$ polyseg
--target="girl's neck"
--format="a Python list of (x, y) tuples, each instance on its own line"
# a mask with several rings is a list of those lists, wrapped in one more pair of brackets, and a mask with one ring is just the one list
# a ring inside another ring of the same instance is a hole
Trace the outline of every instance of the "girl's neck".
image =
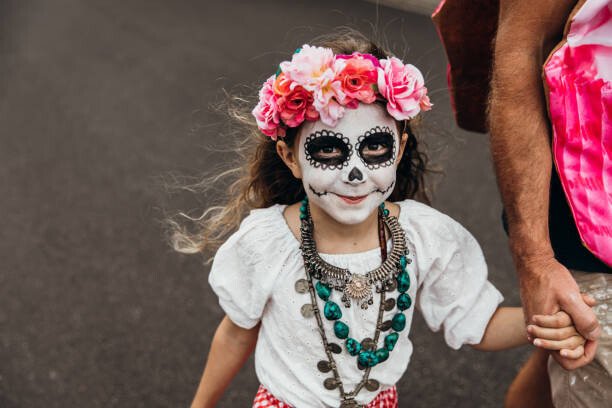
[(319, 252), (326, 253), (349, 253), (362, 252), (379, 247), (378, 234), (378, 210), (375, 209), (364, 221), (358, 224), (343, 224), (337, 221), (321, 208), (311, 203), (310, 208), (311, 215), (314, 225), (314, 236), (317, 246)]

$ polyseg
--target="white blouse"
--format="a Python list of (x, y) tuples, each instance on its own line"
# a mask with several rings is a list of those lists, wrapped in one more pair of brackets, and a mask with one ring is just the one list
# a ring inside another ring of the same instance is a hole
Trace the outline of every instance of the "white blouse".
[[(296, 280), (306, 278), (299, 244), (283, 217), (284, 205), (275, 205), (269, 208), (253, 210), (243, 221), (239, 229), (217, 250), (208, 281), (219, 298), (220, 305), (230, 319), (239, 326), (248, 329), (261, 322), (255, 353), (255, 366), (258, 379), (276, 398), (298, 408), (338, 407), (340, 399), (338, 389), (328, 390), (323, 386), (324, 379), (332, 377), (332, 372), (322, 373), (316, 368), (319, 360), (327, 360), (315, 318), (304, 318), (300, 311), (302, 305), (310, 302), (310, 293), (298, 294), (294, 287)], [(400, 207), (399, 222), (405, 231), (409, 256), (413, 261), (407, 268), (412, 283), (408, 292), (433, 332), (443, 328), (446, 343), (455, 350), (465, 344), (476, 344), (480, 342), (490, 318), (503, 298), (499, 292), (487, 279), (487, 268), (480, 246), (468, 231), (449, 217), (425, 205), (412, 200), (397, 203)], [(380, 392), (396, 384), (407, 369), (413, 347), (408, 335), (415, 306), (405, 310), (406, 326), (388, 359), (372, 368), (369, 377), (378, 380), (381, 386), (376, 392), (368, 392), (364, 387), (355, 398), (361, 404), (367, 404)], [(342, 304), (340, 291), (333, 290), (330, 299), (341, 305), (343, 316), (341, 320), (349, 325), (350, 336), (360, 341), (374, 335), (380, 294), (374, 293), (374, 304), (366, 310), (353, 306), (347, 309)], [(357, 366), (357, 358), (349, 355), (342, 340), (335, 338), (332, 323), (323, 317), (327, 339), (344, 347), (342, 353), (334, 355), (345, 390), (351, 392), (360, 381), (363, 373)], [(376, 249), (350, 254), (320, 254), (330, 264), (349, 269), (352, 273), (365, 273), (381, 264), (380, 249)], [(398, 310), (384, 312), (384, 320), (390, 320)], [(385, 332), (381, 332), (378, 348), (383, 347)], [(321, 311), (324, 302), (317, 298)]]

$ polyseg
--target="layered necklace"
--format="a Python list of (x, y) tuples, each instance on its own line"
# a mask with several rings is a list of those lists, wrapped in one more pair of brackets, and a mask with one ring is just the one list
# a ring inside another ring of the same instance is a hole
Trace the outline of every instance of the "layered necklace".
[[(340, 408), (361, 408), (355, 398), (364, 386), (369, 391), (376, 391), (380, 386), (378, 381), (369, 377), (371, 368), (386, 361), (398, 341), (399, 333), (406, 327), (406, 317), (403, 312), (412, 306), (412, 301), (407, 292), (410, 286), (410, 279), (406, 269), (409, 262), (404, 232), (396, 217), (390, 215), (389, 211), (382, 203), (378, 209), (378, 232), (382, 263), (378, 268), (361, 275), (352, 273), (347, 269), (339, 268), (324, 261), (317, 251), (313, 235), (314, 226), (311, 216), (307, 198), (303, 199), (300, 207), (301, 233), (301, 247), (307, 279), (299, 279), (294, 286), (298, 293), (309, 292), (311, 301), (301, 306), (301, 313), (306, 318), (315, 317), (327, 358), (318, 362), (317, 369), (324, 373), (332, 372), (332, 376), (324, 380), (324, 387), (329, 390), (338, 389), (341, 401)], [(342, 320), (342, 308), (330, 299), (333, 289), (342, 292), (341, 300), (344, 307), (350, 308), (353, 303), (366, 310), (373, 302), (373, 290), (380, 294), (380, 302), (376, 326), (372, 337), (366, 337), (360, 341), (350, 336), (350, 326)], [(328, 340), (323, 324), (323, 319), (317, 301), (317, 297), (324, 302), (323, 315), (327, 320), (333, 321), (333, 329), (335, 337), (344, 343), (344, 350), (356, 358), (356, 363), (359, 369), (364, 371), (362, 379), (353, 391), (346, 391), (338, 373), (334, 355), (342, 353), (343, 349), (339, 344)], [(390, 231), (392, 242), (391, 252), (387, 254), (385, 232), (386, 228)], [(391, 320), (383, 321), (383, 312), (398, 309)], [(398, 292), (397, 298), (386, 299), (386, 292)], [(385, 336), (380, 348), (378, 343), (381, 332), (389, 332)]]

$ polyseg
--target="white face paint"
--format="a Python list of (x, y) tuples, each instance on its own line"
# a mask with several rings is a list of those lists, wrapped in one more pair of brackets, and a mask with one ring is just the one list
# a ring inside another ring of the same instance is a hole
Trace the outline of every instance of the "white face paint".
[(346, 109), (345, 114), (335, 127), (329, 127), (320, 121), (304, 123), (299, 134), (299, 158), (304, 188), (310, 201), (321, 208), (334, 219), (343, 224), (357, 224), (363, 222), (392, 192), (395, 185), (397, 164), (399, 163), (399, 139), (394, 119), (386, 113), (385, 108), (377, 104), (359, 104), (358, 109)]

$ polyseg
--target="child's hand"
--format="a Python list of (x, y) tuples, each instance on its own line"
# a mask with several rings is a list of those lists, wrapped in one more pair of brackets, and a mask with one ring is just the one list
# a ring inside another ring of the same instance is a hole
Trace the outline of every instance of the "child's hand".
[[(572, 359), (577, 359), (583, 356), (586, 339), (578, 333), (570, 317), (567, 313), (561, 311), (551, 315), (533, 315), (534, 324), (528, 326), (527, 331), (530, 337), (534, 339), (533, 344), (538, 347), (549, 350), (560, 351), (561, 356)], [(594, 299), (587, 295), (583, 295), (585, 302), (591, 307), (595, 305)]]

